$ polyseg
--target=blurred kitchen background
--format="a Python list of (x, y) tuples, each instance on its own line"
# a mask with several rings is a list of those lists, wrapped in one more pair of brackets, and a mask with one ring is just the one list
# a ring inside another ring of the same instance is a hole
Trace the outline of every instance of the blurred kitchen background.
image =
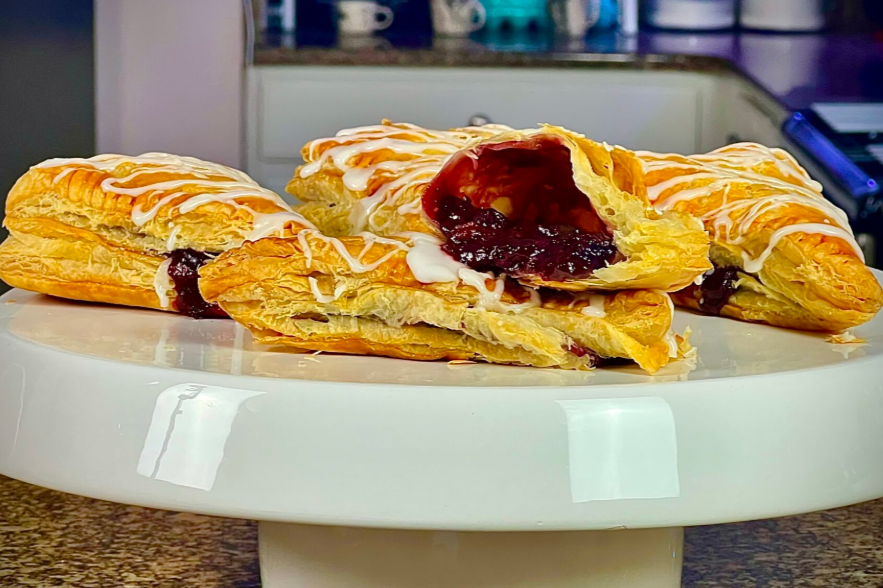
[(706, 151), (736, 140), (755, 141), (788, 148), (824, 183), (826, 195), (847, 210), (871, 264), (883, 259), (883, 213), (878, 199), (883, 163), (883, 0), (93, 0), (33, 0), (0, 4), (0, 194), (5, 194), (27, 167), (49, 157), (163, 151), (191, 155), (241, 168), (270, 188), (283, 192), (305, 141), (350, 126), (378, 123), (383, 117), (441, 128), (488, 121), (524, 127), (545, 121), (566, 126), (600, 140), (633, 148), (682, 152)]

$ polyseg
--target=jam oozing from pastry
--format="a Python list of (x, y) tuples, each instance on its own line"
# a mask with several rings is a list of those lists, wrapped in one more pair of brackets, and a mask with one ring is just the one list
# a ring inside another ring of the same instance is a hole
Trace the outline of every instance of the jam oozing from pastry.
[(227, 318), (228, 316), (218, 305), (209, 303), (202, 297), (198, 286), (199, 268), (213, 258), (209, 255), (192, 249), (178, 249), (171, 252), (170, 256), (171, 262), (168, 269), (169, 276), (173, 281), (176, 294), (175, 300), (178, 311), (193, 318)]
[(590, 358), (588, 367), (596, 367), (600, 365), (603, 359), (594, 351), (588, 348), (581, 346), (574, 342), (571, 342), (567, 350), (578, 357), (583, 357), (587, 356)]
[(699, 287), (699, 306), (702, 311), (710, 314), (719, 315), (731, 296), (736, 290), (736, 283), (738, 279), (738, 268), (731, 266), (724, 267), (716, 265), (710, 273), (705, 275), (704, 280)]
[(539, 135), (526, 140), (485, 145), (455, 154), (427, 188), (423, 198), (424, 211), (437, 225), (446, 238), (442, 250), (474, 270), (501, 272), (516, 277), (535, 276), (550, 282), (586, 278), (597, 269), (616, 262), (620, 256), (614, 244), (611, 232), (592, 207), (588, 197), (575, 186), (569, 150), (556, 137)]

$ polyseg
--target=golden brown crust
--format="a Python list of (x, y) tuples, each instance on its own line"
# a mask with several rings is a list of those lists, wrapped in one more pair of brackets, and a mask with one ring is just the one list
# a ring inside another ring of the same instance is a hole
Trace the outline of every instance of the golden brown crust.
[[(856, 252), (849, 233), (837, 227), (849, 228), (845, 216), (823, 198), (819, 187), (787, 152), (751, 144), (737, 144), (706, 155), (688, 157), (640, 152), (648, 171), (645, 180), (657, 205), (685, 212), (703, 219), (712, 240), (711, 260), (721, 266), (735, 266), (742, 270), (740, 286), (722, 311), (723, 316), (806, 330), (839, 331), (869, 321), (883, 306), (883, 289)], [(700, 295), (697, 288), (674, 297), (679, 304), (697, 308)], [(768, 249), (778, 229), (807, 224), (806, 230), (784, 235)], [(818, 226), (834, 228), (841, 236), (818, 232)], [(753, 260), (762, 259), (765, 252), (769, 254), (758, 270)]]
[[(11, 235), (0, 247), (0, 276), (10, 286), (70, 299), (161, 309), (161, 305), (153, 284), (154, 279), (163, 257), (133, 252), (109, 244), (91, 232), (44, 219), (7, 220)], [(169, 292), (172, 303), (169, 309), (174, 307), (174, 292)]]
[[(454, 148), (473, 151), (479, 147), (546, 136), (553, 137), (570, 150), (575, 185), (589, 200), (594, 210), (614, 233), (615, 244), (626, 260), (595, 271), (589, 278), (564, 281), (548, 281), (535, 277), (522, 279), (525, 284), (576, 291), (589, 290), (620, 290), (626, 288), (652, 288), (671, 291), (683, 288), (708, 269), (708, 239), (695, 220), (681, 213), (657, 214), (648, 204), (640, 161), (629, 151), (600, 144), (562, 128), (547, 125), (538, 129), (507, 132), (457, 141), (459, 130), (453, 130), (454, 137), (444, 136)], [(372, 172), (364, 190), (347, 189), (344, 172), (333, 157), (326, 157), (329, 150), (373, 141), (376, 134), (369, 132), (313, 142), (302, 151), (308, 164), (298, 169), (288, 185), (288, 191), (307, 203), (298, 210), (330, 235), (355, 234), (364, 229), (390, 236), (409, 231), (440, 235), (434, 223), (426, 217), (420, 205), (424, 192), (444, 160), (444, 152), (413, 153), (373, 148), (354, 153), (342, 165), (350, 170)], [(395, 133), (393, 124), (385, 137), (418, 144), (428, 142), (437, 131), (426, 131), (431, 137), (422, 137), (410, 127), (402, 127), (401, 133)], [(376, 166), (405, 160), (408, 166), (387, 169)], [(427, 173), (415, 176), (423, 168)]]
[[(113, 157), (106, 166), (94, 167), (86, 160), (75, 160), (52, 167), (34, 167), (18, 180), (8, 195), (6, 206), (7, 218), (45, 218), (92, 231), (114, 245), (141, 252), (168, 252), (173, 247), (219, 252), (242, 242), (254, 228), (254, 214), (273, 214), (291, 210), (278, 196), (260, 187), (241, 172), (206, 162), (206, 170), (190, 169), (185, 165), (191, 158), (174, 158), (170, 164), (139, 163), (139, 158)], [(195, 198), (204, 198), (204, 202), (191, 210), (185, 204), (197, 202)], [(174, 247), (167, 246), (174, 229)], [(157, 206), (155, 215), (147, 214)]]
[[(763, 283), (754, 276), (743, 272), (738, 275), (737, 288), (721, 310), (720, 315), (749, 322), (765, 323), (780, 327), (803, 330), (834, 332), (842, 331), (866, 322), (874, 313), (867, 313), (858, 308), (842, 308), (820, 298), (797, 301), (781, 293), (781, 289), (774, 289)], [(686, 289), (671, 295), (676, 304), (700, 311), (701, 290), (696, 286), (691, 286)], [(793, 275), (797, 278), (797, 272), (792, 270), (790, 274), (782, 270), (782, 275)]]
[(354, 258), (366, 249), (364, 237), (344, 237), (337, 242), (311, 231), (303, 231), (297, 238), (261, 240), (227, 252), (201, 269), (200, 289), (206, 300), (217, 303), (236, 320), (249, 328), (260, 342), (286, 345), (300, 349), (384, 355), (414, 359), (479, 359), (492, 362), (583, 369), (591, 365), (591, 355), (581, 350), (590, 349), (602, 356), (630, 358), (652, 373), (670, 361), (670, 301), (663, 292), (631, 291), (596, 296), (603, 302), (602, 316), (588, 316), (582, 312), (593, 300), (560, 293), (545, 297), (540, 305), (511, 312), (507, 306), (526, 302), (529, 294), (515, 286), (502, 295), (503, 309), (482, 308), (478, 290), (461, 282), (421, 284), (410, 271), (404, 250), (388, 242), (377, 242), (359, 258), (366, 266), (382, 260), (376, 267), (364, 272), (355, 271), (339, 252), (340, 245)]
[[(160, 265), (170, 250), (186, 248), (211, 252), (221, 252), (268, 228), (270, 233), (290, 234), (308, 223), (275, 194), (260, 187), (243, 173), (216, 164), (164, 154), (147, 154), (133, 158), (113, 155), (97, 156), (91, 159), (49, 160), (33, 167), (17, 181), (8, 196), (5, 223), (12, 235), (0, 249), (0, 278), (14, 286), (63, 297), (161, 309), (162, 304), (153, 284)], [(174, 308), (174, 291), (168, 293)]]

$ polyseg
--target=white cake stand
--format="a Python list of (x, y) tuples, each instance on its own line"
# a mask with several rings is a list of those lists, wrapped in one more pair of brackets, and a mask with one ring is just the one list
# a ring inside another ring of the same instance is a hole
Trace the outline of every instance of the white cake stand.
[(840, 506), (883, 497), (883, 316), (854, 331), (867, 345), (836, 345), (819, 336), (677, 312), (677, 327), (691, 326), (699, 354), (695, 365), (675, 365), (653, 378), (629, 367), (585, 373), (482, 365), (454, 365), (331, 355), (307, 356), (252, 346), (250, 335), (231, 321), (197, 321), (158, 312), (71, 303), (14, 290), (0, 299), (0, 472), (30, 483), (122, 503), (260, 520), (260, 550), (264, 587), (358, 588), (451, 587), (674, 587), (680, 582), (683, 526), (772, 517)]

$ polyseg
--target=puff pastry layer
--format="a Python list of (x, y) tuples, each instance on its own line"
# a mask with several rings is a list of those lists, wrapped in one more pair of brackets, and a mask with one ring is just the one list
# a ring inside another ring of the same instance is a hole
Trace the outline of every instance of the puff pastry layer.
[(270, 234), (284, 235), (311, 225), (276, 194), (260, 187), (245, 174), (231, 168), (191, 158), (151, 152), (138, 157), (101, 155), (88, 159), (52, 159), (35, 166), (19, 179), (8, 196), (5, 223), (11, 235), (0, 247), (0, 278), (13, 286), (66, 298), (181, 311), (196, 316), (212, 316), (216, 313), (200, 300), (186, 301), (186, 291), (198, 295), (196, 270), (207, 258), (244, 242)]
[(341, 236), (367, 231), (386, 236), (420, 233), (442, 238), (445, 251), (474, 269), (507, 274), (528, 285), (575, 291), (652, 288), (670, 291), (682, 289), (709, 268), (708, 239), (697, 221), (679, 212), (659, 214), (648, 203), (639, 160), (629, 150), (600, 144), (558, 127), (546, 126), (521, 132), (497, 126), (435, 131), (386, 121), (381, 125), (341, 131), (336, 137), (310, 142), (302, 152), (307, 163), (298, 169), (287, 190), (306, 204), (298, 210), (329, 235)]
[(659, 291), (635, 291), (591, 295), (536, 291), (519, 285), (515, 282), (462, 268), (461, 279), (423, 283), (416, 278), (407, 257), (415, 250), (406, 239), (390, 239), (369, 235), (334, 238), (306, 229), (293, 238), (267, 238), (224, 253), (201, 269), (200, 287), (206, 300), (220, 305), (230, 316), (250, 329), (260, 343), (285, 345), (296, 349), (379, 355), (418, 360), (480, 360), (498, 363), (573, 369), (591, 369), (607, 358), (627, 358), (653, 373), (688, 347), (670, 333), (673, 307), (666, 293)]
[(713, 314), (797, 329), (839, 331), (868, 321), (883, 307), (883, 290), (866, 266), (845, 214), (822, 196), (821, 188), (788, 152), (750, 143), (727, 146), (708, 154), (687, 156), (638, 152), (645, 169), (644, 179), (650, 199), (659, 210), (673, 210), (689, 213), (702, 220), (712, 240), (711, 258), (717, 268), (702, 285), (694, 285), (673, 296), (677, 303)]

